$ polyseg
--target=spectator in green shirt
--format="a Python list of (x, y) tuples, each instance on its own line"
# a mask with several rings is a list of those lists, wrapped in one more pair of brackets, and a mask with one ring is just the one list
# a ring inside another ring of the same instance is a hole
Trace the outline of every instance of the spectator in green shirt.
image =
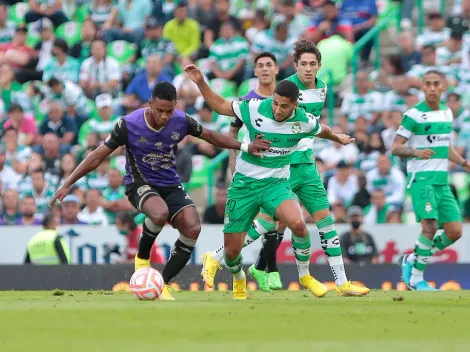
[(80, 64), (86, 59), (91, 56), (91, 46), (92, 42), (96, 39), (96, 35), (97, 31), (96, 24), (91, 20), (87, 20), (83, 22), (81, 33), (81, 41), (77, 43), (70, 48), (70, 56), (71, 56), (79, 60)]
[(6, 64), (2, 64), (0, 67), (0, 86), (1, 98), (4, 103), (4, 110), (8, 110), (10, 104), (13, 98), (16, 93), (21, 92), (22, 88), (21, 84), (14, 80), (14, 73), (10, 65)]
[(110, 225), (115, 223), (115, 216), (117, 212), (124, 210), (134, 210), (132, 204), (130, 203), (125, 195), (125, 188), (123, 184), (123, 177), (120, 172), (116, 169), (110, 169), (108, 173), (109, 186), (102, 192), (103, 198), (104, 200), (102, 205), (105, 210), (108, 217)]
[(162, 33), (163, 23), (154, 17), (150, 17), (146, 23), (144, 34), (145, 37), (142, 43), (140, 43), (138, 50), (138, 56), (146, 60), (148, 57), (156, 54), (164, 58), (165, 65), (168, 65), (172, 63), (177, 53), (175, 47), (171, 41), (162, 37)]
[(52, 54), (53, 58), (47, 63), (44, 69), (42, 79), (45, 81), (49, 81), (53, 77), (63, 81), (64, 80), (69, 80), (73, 82), (78, 82), (80, 67), (80, 62), (76, 59), (68, 55), (67, 54), (69, 49), (67, 44), (64, 39), (56, 38), (53, 43)]

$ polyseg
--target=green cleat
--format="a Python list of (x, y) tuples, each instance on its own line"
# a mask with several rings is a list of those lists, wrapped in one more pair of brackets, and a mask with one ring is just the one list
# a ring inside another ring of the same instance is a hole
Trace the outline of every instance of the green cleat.
[(269, 285), (268, 279), (268, 275), (266, 272), (259, 270), (256, 269), (254, 264), (249, 267), (248, 271), (249, 273), (257, 283), (260, 290), (264, 291), (265, 292), (270, 292), (272, 291)]
[(283, 287), (279, 272), (270, 272), (272, 273), (268, 273), (268, 277), (269, 287), (273, 290), (279, 290)]

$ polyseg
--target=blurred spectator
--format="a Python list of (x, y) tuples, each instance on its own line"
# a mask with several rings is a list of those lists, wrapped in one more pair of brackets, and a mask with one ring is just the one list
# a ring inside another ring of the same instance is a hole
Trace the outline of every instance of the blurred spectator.
[(16, 30), (14, 35), (12, 41), (4, 42), (0, 45), (0, 64), (8, 64), (17, 69), (25, 67), (30, 61), (33, 56), (34, 51), (26, 45), (27, 28), (19, 26)]
[(375, 189), (371, 194), (371, 204), (364, 209), (365, 214), (364, 221), (365, 224), (382, 224), (386, 222), (386, 216), (390, 206), (386, 203), (386, 199), (384, 191), (380, 189)]
[(77, 84), (68, 80), (60, 80), (55, 77), (53, 77), (49, 80), (48, 85), (51, 90), (51, 95), (49, 98), (52, 100), (60, 100), (67, 107), (67, 115), (70, 117), (79, 117), (79, 120), (84, 120), (88, 119), (90, 113), (89, 102), (82, 88)]
[(257, 10), (254, 19), (253, 19), (251, 27), (249, 28), (245, 31), (245, 36), (248, 41), (248, 42), (253, 43), (257, 35), (263, 31), (267, 29), (268, 25), (265, 12), (262, 10)]
[[(376, 0), (343, 0), (341, 7), (341, 15), (346, 19), (348, 19), (352, 22), (355, 42), (357, 41), (365, 35), (376, 23), (378, 12), (376, 2)], [(373, 43), (370, 39), (364, 46), (360, 54), (363, 64), (368, 62)]]
[(104, 197), (103, 191), (107, 188), (109, 184), (109, 180), (108, 173), (110, 170), (110, 159), (105, 159), (97, 168), (96, 170), (90, 173), (86, 177), (87, 189), (94, 188), (99, 189)]
[(121, 79), (121, 69), (119, 63), (113, 58), (106, 55), (106, 43), (102, 40), (94, 40), (91, 46), (91, 52), (92, 56), (85, 60), (83, 62), (80, 69), (79, 79), (80, 85), (84, 90), (87, 96), (94, 99), (98, 94), (108, 93), (114, 95)]
[(450, 38), (446, 43), (446, 45), (441, 47), (437, 48), (436, 53), (436, 65), (452, 65), (457, 66), (462, 63), (462, 59), (463, 55), (462, 51), (462, 47), (463, 33), (451, 33)]
[[(32, 188), (31, 173), (35, 170), (40, 169), (44, 169), (44, 163), (42, 158), (40, 154), (36, 153), (32, 153), (27, 161), (27, 170), (19, 177), (18, 186), (19, 193), (21, 194), (32, 193)], [(47, 177), (47, 182), (50, 183), (49, 177)], [(51, 174), (46, 174), (49, 175)]]
[(203, 39), (204, 32), (205, 32), (211, 22), (212, 19), (216, 17), (216, 10), (215, 5), (213, 0), (197, 0), (195, 6), (190, 6), (188, 10), (188, 16), (199, 24), (200, 28), (201, 35), (201, 39)]
[(385, 57), (381, 66), (378, 70), (371, 72), (370, 78), (373, 82), (372, 86), (374, 90), (383, 93), (387, 92), (392, 89), (392, 84), (395, 78), (403, 74), (404, 70), (401, 64), (401, 60), (400, 55), (391, 54)]
[(286, 78), (296, 72), (293, 66), (293, 60), (292, 49), (297, 38), (289, 38), (287, 24), (286, 22), (279, 22), (275, 28), (260, 32), (254, 39), (251, 49), (253, 57), (263, 52), (269, 52), (275, 55), (277, 62), (277, 64), (280, 70), (277, 76), (279, 80)]
[(110, 169), (108, 172), (108, 177), (109, 183), (108, 187), (104, 189), (102, 193), (103, 199), (101, 203), (102, 206), (106, 211), (110, 225), (115, 223), (115, 214), (120, 211), (125, 210), (134, 210), (132, 205), (127, 198), (125, 194), (125, 188), (123, 184), (123, 177), (117, 169)]
[(148, 60), (150, 56), (159, 55), (162, 59), (165, 65), (170, 65), (175, 58), (177, 53), (175, 47), (173, 43), (167, 39), (162, 37), (162, 33), (163, 23), (151, 16), (146, 22), (144, 34), (144, 39), (139, 45), (138, 52), (138, 56)]
[[(346, 145), (344, 146), (340, 144), (331, 142), (328, 146), (322, 149), (318, 155), (320, 159), (322, 159), (325, 164), (326, 171), (334, 169), (341, 161), (343, 161), (348, 164), (353, 165), (355, 164), (358, 158), (359, 152), (356, 145), (352, 144)], [(332, 128), (337, 133), (346, 133), (340, 126), (337, 125)]]
[(55, 133), (46, 133), (42, 139), (42, 145), (36, 149), (41, 156), (44, 162), (45, 170), (53, 174), (58, 172), (60, 164), (60, 160), (62, 156), (61, 146), (60, 141), (58, 137)]
[[(342, 129), (349, 131), (353, 135), (355, 139), (355, 143), (357, 147), (359, 152), (364, 152), (369, 138), (368, 133), (370, 127), (370, 123), (364, 116), (359, 116), (354, 122), (353, 129), (350, 128), (346, 121), (346, 128)], [(401, 123), (401, 118), (400, 121)]]
[(107, 215), (105, 213), (104, 208), (100, 204), (102, 201), (101, 192), (97, 189), (89, 189), (86, 193), (85, 202), (86, 206), (78, 215), (78, 219), (83, 222), (92, 225), (97, 225), (106, 226), (109, 224)]
[(390, 205), (393, 205), (398, 208), (402, 207), (404, 201), (406, 182), (405, 176), (400, 169), (392, 165), (389, 155), (383, 154), (377, 159), (377, 167), (367, 173), (367, 189), (371, 194), (378, 189), (384, 191), (386, 197), (385, 202)]
[[(351, 85), (347, 77), (353, 54), (353, 44), (345, 39), (341, 35), (337, 34), (323, 40), (317, 45), (322, 55), (322, 66), (319, 72), (320, 75), (331, 73), (334, 83), (340, 91), (344, 90), (348, 92), (351, 90)], [(341, 56), (336, 54), (341, 51)]]
[(461, 96), (458, 92), (452, 92), (447, 95), (447, 105), (451, 110), (453, 114), (453, 128), (455, 132), (459, 133), (465, 123), (470, 123), (470, 112), (462, 106)]
[(383, 108), (383, 103), (382, 105), (383, 98), (382, 94), (370, 90), (371, 86), (367, 72), (363, 71), (357, 73), (356, 82), (356, 93), (346, 95), (341, 106), (341, 112), (347, 121), (350, 129), (354, 126), (354, 121), (360, 116), (365, 117), (370, 123), (375, 124), (378, 120), (380, 116), (380, 112)]
[(4, 130), (12, 128), (19, 132), (18, 140), (18, 144), (22, 146), (28, 146), (33, 144), (38, 132), (34, 118), (30, 116), (25, 116), (23, 110), (21, 106), (17, 104), (11, 104), (8, 110), (8, 119), (3, 126)]
[(243, 23), (244, 30), (254, 18), (256, 14), (255, 13), (257, 9), (263, 10), (265, 12), (270, 16), (272, 12), (272, 6), (268, 0), (232, 0), (230, 10), (231, 14), (236, 15)]
[(87, 223), (78, 219), (78, 215), (80, 211), (79, 205), (80, 201), (76, 195), (70, 194), (65, 197), (61, 203), (62, 208), (61, 209), (62, 220), (62, 224), (67, 225), (86, 225)]
[(353, 26), (351, 22), (339, 15), (339, 10), (334, 1), (327, 0), (323, 6), (323, 15), (312, 21), (305, 35), (305, 39), (317, 43), (336, 34), (341, 34), (347, 41), (354, 42), (353, 31)]
[(176, 50), (181, 57), (187, 57), (196, 53), (199, 49), (201, 37), (199, 25), (196, 21), (188, 17), (188, 6), (185, 0), (180, 0), (174, 12), (175, 18), (166, 23), (163, 29), (163, 36), (174, 44)]
[[(193, 108), (197, 98), (201, 96), (201, 94), (197, 86), (189, 77), (185, 71), (175, 77), (174, 78), (172, 83), (175, 87), (177, 92), (179, 108), (186, 111), (191, 112), (194, 110)], [(183, 67), (192, 63), (191, 59), (185, 58), (182, 61), (182, 65)]]
[[(0, 225), (15, 225), (17, 221), (21, 219), (21, 214), (19, 211), (19, 201), (18, 192), (14, 189), (6, 189), (3, 193), (2, 201), (3, 205), (3, 210), (0, 216)], [(3, 187), (5, 188), (5, 184)]]
[(105, 23), (109, 23), (110, 27), (112, 24), (112, 20), (108, 22), (109, 20), (112, 12), (115, 7), (115, 0), (92, 0), (90, 4), (88, 10), (90, 17), (89, 17), (93, 23), (95, 23), (98, 28), (102, 28)]
[[(151, 4), (150, 0), (118, 0), (116, 6), (111, 8), (111, 14), (102, 27), (102, 38), (107, 43), (117, 40), (123, 40), (135, 43), (140, 43), (143, 38), (143, 29), (145, 24), (145, 20), (151, 13)], [(119, 22), (123, 26), (115, 26), (116, 22)]]
[(37, 210), (35, 201), (34, 197), (30, 196), (31, 195), (27, 195), (22, 197), (21, 202), (21, 218), (16, 221), (15, 225), (29, 226), (36, 225), (41, 225), (41, 220), (35, 216)]
[(385, 150), (390, 151), (395, 137), (396, 132), (400, 125), (402, 120), (402, 116), (403, 116), (401, 111), (393, 110), (384, 116), (383, 121), (385, 129), (381, 132), (381, 136), (385, 147)]
[(249, 52), (249, 44), (242, 36), (238, 35), (232, 22), (228, 21), (222, 24), (219, 37), (210, 48), (210, 54), (208, 58), (212, 60), (211, 67), (211, 73), (208, 77), (209, 79), (216, 78), (224, 79), (236, 82), (239, 86), (243, 80), (244, 76), (245, 65), (247, 61)]
[(56, 38), (54, 42), (52, 50), (52, 54), (53, 58), (45, 65), (42, 79), (47, 82), (53, 77), (54, 77), (62, 81), (67, 80), (74, 82), (78, 82), (78, 78), (80, 69), (80, 62), (76, 59), (72, 57), (67, 55), (68, 51), (68, 46), (64, 39)]
[(309, 25), (309, 18), (304, 14), (299, 11), (296, 7), (296, 0), (280, 0), (277, 9), (278, 14), (272, 18), (272, 24), (274, 25), (279, 22), (287, 22), (288, 26), (288, 37), (299, 38), (303, 36)]
[(31, 196), (35, 199), (35, 203), (37, 208), (37, 213), (41, 218), (47, 214), (49, 210), (49, 203), (51, 200), (54, 193), (52, 188), (46, 183), (45, 176), (43, 169), (36, 169), (31, 172), (31, 183), (32, 187), (31, 192), (26, 193), (27, 196)]
[(173, 81), (171, 75), (162, 68), (164, 64), (163, 59), (160, 55), (150, 55), (146, 61), (146, 69), (134, 78), (127, 87), (125, 93), (126, 94), (124, 98), (123, 103), (127, 111), (129, 111), (148, 106), (148, 102), (151, 97), (152, 89), (157, 83), (165, 81), (169, 82)]
[(351, 165), (350, 165), (343, 161), (339, 161), (335, 175), (329, 179), (327, 188), (328, 192), (328, 200), (330, 205), (332, 205), (339, 201), (344, 204), (349, 205), (354, 197), (358, 190), (358, 182), (357, 177), (352, 171)]
[(6, 4), (4, 3), (0, 3), (0, 44), (11, 42), (15, 33), (15, 25), (9, 21), (8, 20), (8, 8)]
[(7, 160), (6, 161), (6, 165), (12, 167), (15, 173), (19, 175), (25, 172), (27, 167), (27, 161), (32, 153), (31, 147), (27, 146), (19, 145), (18, 140), (18, 131), (11, 127), (5, 130), (3, 140), (6, 151)]
[(361, 174), (358, 175), (358, 190), (356, 194), (355, 194), (351, 203), (351, 205), (355, 206), (359, 206), (362, 210), (363, 209), (370, 204), (370, 194), (368, 190), (367, 189), (367, 180), (365, 175), (361, 173)]
[(59, 100), (51, 100), (48, 105), (48, 113), (45, 119), (41, 125), (39, 130), (41, 135), (37, 142), (40, 142), (43, 136), (49, 133), (55, 133), (59, 139), (60, 144), (65, 145), (71, 146), (75, 139), (77, 131), (75, 122), (72, 118), (68, 117), (64, 110), (64, 104)]
[(11, 66), (7, 64), (1, 64), (0, 69), (0, 85), (1, 97), (3, 101), (4, 105), (4, 109), (8, 110), (11, 103), (15, 98), (15, 96), (22, 90), (21, 84), (14, 80), (14, 73)]
[(79, 60), (80, 64), (91, 55), (91, 46), (92, 42), (96, 39), (96, 35), (97, 31), (96, 24), (91, 20), (85, 20), (82, 25), (81, 36), (81, 40), (70, 48), (69, 55)]
[(397, 76), (391, 84), (392, 90), (384, 94), (383, 99), (383, 110), (385, 110), (382, 114), (382, 119), (386, 119), (391, 111), (396, 111), (405, 112), (407, 109), (405, 98), (408, 92), (409, 87), (407, 78), (404, 76)]
[(339, 236), (344, 259), (346, 264), (351, 262), (360, 264), (377, 263), (378, 261), (378, 253), (377, 248), (372, 236), (368, 233), (362, 230), (361, 227), (363, 220), (363, 212), (361, 208), (356, 206), (353, 206), (349, 208), (347, 213), (348, 221), (351, 225), (351, 229)]
[(456, 149), (459, 154), (467, 159), (470, 157), (470, 122), (468, 122), (463, 124), (461, 128), (457, 139), (455, 143), (455, 145)]
[(209, 224), (224, 224), (225, 205), (227, 198), (227, 189), (222, 187), (217, 187), (215, 194), (215, 203), (211, 206), (206, 208), (203, 217), (203, 222)]
[[(60, 161), (59, 171), (57, 174), (53, 174), (47, 173), (49, 180), (49, 184), (52, 189), (57, 189), (64, 183), (66, 179), (70, 177), (72, 173), (75, 169), (77, 165), (76, 161), (72, 154), (66, 154), (63, 155)], [(82, 179), (78, 180), (74, 185), (78, 187), (82, 191), (86, 188), (86, 181), (83, 177)], [(77, 192), (82, 193), (84, 192)]]
[[(46, 65), (51, 61), (52, 57), (52, 51), (55, 38), (52, 22), (47, 18), (42, 18), (37, 24), (37, 30), (40, 34), (40, 41), (35, 47), (36, 53), (38, 60), (36, 68), (37, 71), (43, 71)], [(33, 78), (41, 80), (41, 76), (35, 77)]]
[(334, 220), (334, 221), (337, 225), (338, 223), (342, 224), (346, 223), (346, 210), (344, 204), (338, 201), (331, 205), (330, 205), (332, 209), (332, 216)]
[(403, 31), (405, 32), (401, 32), (398, 38), (398, 43), (400, 51), (400, 57), (401, 67), (403, 70), (403, 72), (407, 72), (414, 65), (421, 63), (421, 52), (416, 49), (414, 37), (412, 33), (407, 31)]
[(4, 191), (8, 189), (16, 189), (19, 181), (19, 175), (14, 171), (12, 167), (6, 165), (7, 159), (7, 153), (6, 148), (0, 145), (0, 181)]
[(390, 208), (389, 206), (386, 216), (386, 223), (389, 224), (401, 224), (402, 222), (401, 216), (402, 217), (400, 209), (392, 206)]
[(366, 173), (371, 170), (377, 165), (377, 161), (381, 154), (384, 154), (386, 151), (381, 135), (380, 131), (376, 131), (370, 134), (366, 145), (363, 152), (359, 156), (359, 168), (362, 172)]
[(433, 12), (428, 14), (427, 19), (428, 23), (428, 27), (424, 29), (423, 34), (418, 35), (417, 40), (417, 44), (418, 48), (431, 45), (437, 47), (444, 46), (450, 37), (450, 29), (446, 27), (444, 16), (438, 12)]
[(43, 18), (47, 18), (51, 20), (55, 27), (57, 27), (62, 24), (68, 21), (67, 17), (62, 10), (62, 0), (29, 0), (29, 11), (25, 15), (25, 19), (26, 23), (34, 22), (38, 20)]
[(118, 117), (113, 114), (113, 100), (111, 95), (107, 94), (103, 94), (96, 97), (95, 101), (98, 112), (97, 118), (91, 119), (88, 126), (90, 131), (99, 135), (99, 138), (102, 139), (106, 138), (108, 134), (112, 131)]

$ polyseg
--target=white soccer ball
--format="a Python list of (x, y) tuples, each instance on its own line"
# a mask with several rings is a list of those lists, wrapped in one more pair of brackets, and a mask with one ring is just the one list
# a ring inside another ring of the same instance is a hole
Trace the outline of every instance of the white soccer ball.
[(136, 271), (132, 276), (130, 280), (129, 286), (132, 293), (135, 296), (140, 300), (154, 300), (159, 298), (164, 286), (164, 281), (162, 275), (156, 270), (152, 268), (143, 268)]

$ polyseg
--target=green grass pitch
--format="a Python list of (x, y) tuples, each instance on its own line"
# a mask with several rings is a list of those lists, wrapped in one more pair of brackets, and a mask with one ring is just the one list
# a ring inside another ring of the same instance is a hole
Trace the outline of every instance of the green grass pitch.
[(54, 296), (51, 291), (25, 292), (0, 292), (0, 351), (9, 352), (37, 351), (52, 352), (129, 352), (166, 351), (226, 351), (270, 351), (392, 351), (396, 352), (439, 351), (446, 352), (470, 350), (470, 291), (447, 291), (426, 293), (393, 291), (372, 291), (369, 297), (357, 298), (336, 297), (332, 291), (323, 299), (315, 298), (305, 291), (296, 292), (282, 291), (271, 293), (251, 292), (248, 301), (237, 302), (232, 300), (230, 292), (177, 292), (175, 302), (153, 301), (137, 301), (130, 293), (67, 291), (61, 296)]

